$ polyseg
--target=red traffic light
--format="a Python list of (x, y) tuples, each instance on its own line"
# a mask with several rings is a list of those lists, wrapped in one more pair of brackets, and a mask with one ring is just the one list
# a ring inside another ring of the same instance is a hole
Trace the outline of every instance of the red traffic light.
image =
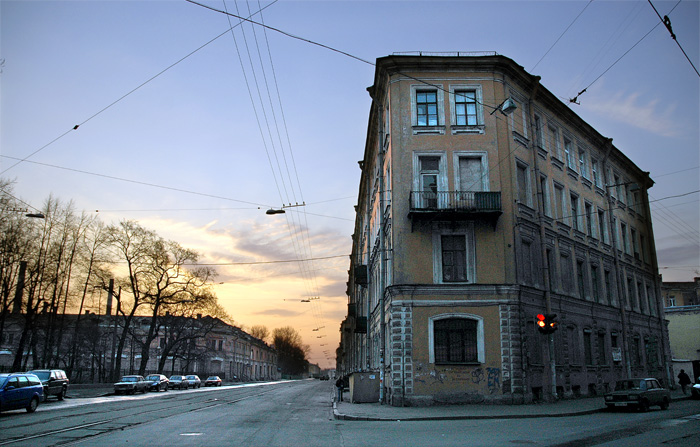
[(541, 314), (537, 314), (537, 323), (538, 329), (541, 333), (545, 334), (549, 334), (555, 332), (558, 328), (558, 323), (555, 319), (557, 314), (549, 314), (545, 315)]

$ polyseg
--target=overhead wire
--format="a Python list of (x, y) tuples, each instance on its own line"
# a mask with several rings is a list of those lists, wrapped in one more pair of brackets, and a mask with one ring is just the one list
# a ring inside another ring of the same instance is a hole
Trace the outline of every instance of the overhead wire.
[(653, 8), (654, 12), (656, 13), (660, 20), (665, 26), (669, 32), (672, 38), (676, 43), (691, 66), (698, 76), (700, 78), (700, 73), (693, 63), (680, 43), (672, 29), (672, 27), (670, 19), (667, 15), (662, 18), (658, 11), (651, 1), (652, 0), (648, 0), (649, 5)]
[(539, 64), (549, 53), (564, 35), (570, 29), (583, 13), (590, 5), (594, 0), (590, 0), (574, 19), (560, 35), (545, 53), (533, 67), (528, 71), (532, 72)]

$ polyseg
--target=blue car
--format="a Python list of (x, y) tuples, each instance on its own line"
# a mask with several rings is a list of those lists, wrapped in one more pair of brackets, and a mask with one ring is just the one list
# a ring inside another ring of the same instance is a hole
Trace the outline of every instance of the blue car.
[(44, 397), (43, 390), (43, 386), (39, 378), (35, 374), (19, 373), (0, 374), (0, 411), (14, 410), (23, 408), (30, 413), (34, 412)]

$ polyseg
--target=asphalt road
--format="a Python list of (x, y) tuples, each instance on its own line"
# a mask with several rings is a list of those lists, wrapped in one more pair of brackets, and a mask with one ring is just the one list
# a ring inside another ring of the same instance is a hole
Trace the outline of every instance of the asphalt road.
[(604, 412), (583, 416), (557, 418), (395, 422), (338, 421), (333, 418), (331, 397), (334, 390), (332, 382), (304, 381), (155, 393), (132, 396), (111, 396), (94, 399), (74, 399), (61, 402), (47, 402), (34, 414), (17, 411), (0, 414), (0, 446), (138, 446), (244, 446), (248, 447), (289, 446), (383, 446), (392, 447), (532, 445), (537, 446), (645, 446), (649, 445), (700, 446), (700, 401), (685, 401), (674, 403), (669, 411), (653, 410), (647, 413)]

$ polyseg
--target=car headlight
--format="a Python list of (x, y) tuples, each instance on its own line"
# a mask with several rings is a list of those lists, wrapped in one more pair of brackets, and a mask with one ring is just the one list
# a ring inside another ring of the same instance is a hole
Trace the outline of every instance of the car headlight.
[(605, 398), (606, 401), (608, 401), (612, 400), (612, 396), (610, 395), (606, 395)]

